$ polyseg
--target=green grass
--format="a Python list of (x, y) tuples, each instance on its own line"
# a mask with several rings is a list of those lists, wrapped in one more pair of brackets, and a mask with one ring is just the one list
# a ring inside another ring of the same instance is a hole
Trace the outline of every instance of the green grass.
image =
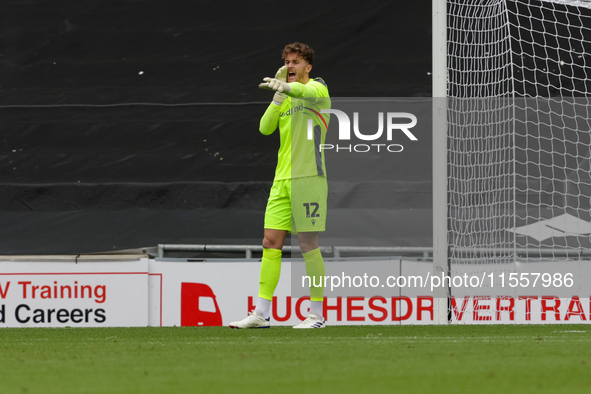
[(497, 326), (370, 326), (328, 327), (323, 330), (294, 330), (288, 327), (273, 327), (267, 330), (233, 330), (226, 328), (142, 328), (0, 329), (0, 393), (222, 393), (226, 392), (291, 393), (311, 391), (317, 393), (532, 393), (569, 393), (588, 392), (591, 387), (591, 327), (586, 325)]

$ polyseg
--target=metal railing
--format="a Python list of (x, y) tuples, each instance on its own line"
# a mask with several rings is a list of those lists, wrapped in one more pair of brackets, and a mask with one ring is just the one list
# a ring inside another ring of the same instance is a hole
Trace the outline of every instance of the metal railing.
[[(246, 259), (251, 259), (253, 252), (262, 253), (263, 249), (262, 245), (218, 245), (196, 244), (160, 244), (158, 247), (158, 257), (163, 258), (166, 252), (190, 252), (235, 253), (243, 252)], [(323, 253), (333, 254), (334, 258), (341, 258), (343, 253), (365, 253), (369, 255), (376, 254), (421, 254), (425, 258), (429, 258), (433, 251), (433, 247), (370, 247), (348, 246), (321, 246), (320, 249)], [(283, 252), (301, 252), (300, 247), (287, 245), (283, 247)]]
[[(484, 256), (491, 255), (500, 258), (543, 257), (558, 257), (562, 258), (577, 257), (581, 259), (591, 259), (591, 249), (527, 248), (450, 248), (450, 252), (460, 253), (466, 256)], [(376, 247), (354, 246), (320, 246), (322, 253), (332, 254), (334, 258), (341, 258), (345, 253), (370, 256), (378, 254), (385, 255), (421, 255), (425, 260), (433, 257), (433, 247)], [(200, 244), (159, 244), (158, 249), (158, 258), (164, 258), (165, 252), (244, 253), (245, 259), (253, 259), (253, 253), (262, 253), (263, 249), (262, 245), (232, 245)], [(301, 253), (300, 246), (285, 245), (282, 251), (286, 253)]]

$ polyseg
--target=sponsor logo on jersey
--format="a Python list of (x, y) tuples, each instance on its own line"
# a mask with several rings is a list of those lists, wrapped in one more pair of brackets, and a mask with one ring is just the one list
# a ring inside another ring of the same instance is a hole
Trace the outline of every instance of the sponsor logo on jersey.
[(290, 116), (293, 114), (294, 114), (299, 111), (303, 111), (305, 108), (303, 105), (303, 103), (300, 104), (292, 107), (290, 109), (284, 112), (280, 112), (280, 117)]

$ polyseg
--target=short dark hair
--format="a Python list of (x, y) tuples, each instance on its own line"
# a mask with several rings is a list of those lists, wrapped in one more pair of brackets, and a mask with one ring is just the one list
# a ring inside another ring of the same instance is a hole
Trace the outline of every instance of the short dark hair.
[(285, 46), (282, 54), (282, 58), (285, 59), (289, 54), (294, 53), (298, 54), (305, 60), (310, 64), (313, 64), (314, 56), (314, 50), (307, 45), (299, 42), (295, 42)]

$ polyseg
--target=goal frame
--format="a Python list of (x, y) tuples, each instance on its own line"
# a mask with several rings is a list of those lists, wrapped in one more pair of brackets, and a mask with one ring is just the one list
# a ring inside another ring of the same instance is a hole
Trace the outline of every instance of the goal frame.
[[(433, 121), (432, 132), (433, 148), (432, 152), (433, 160), (432, 180), (433, 190), (433, 275), (449, 275), (448, 221), (447, 214), (447, 168), (448, 164), (447, 155), (447, 22), (447, 0), (432, 0), (432, 90), (433, 106), (432, 117)], [(448, 314), (450, 298), (450, 288), (443, 286), (433, 288), (433, 306), (434, 310), (433, 319), (434, 324), (442, 325), (450, 323)]]

